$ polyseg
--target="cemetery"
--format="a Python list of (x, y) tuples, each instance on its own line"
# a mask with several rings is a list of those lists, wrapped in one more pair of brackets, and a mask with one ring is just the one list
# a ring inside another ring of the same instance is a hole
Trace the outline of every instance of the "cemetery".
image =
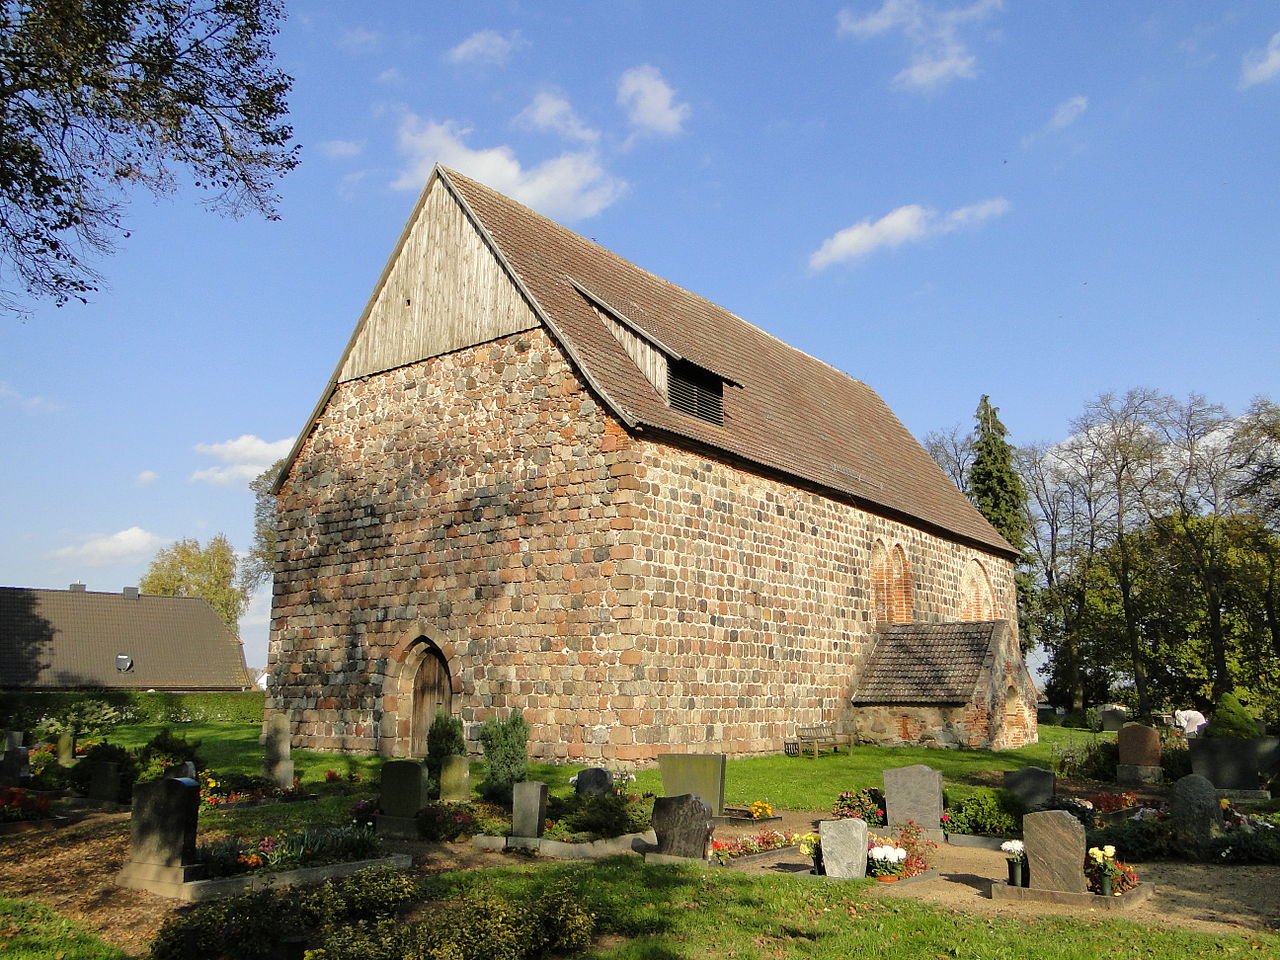
[[(72, 759), (63, 789), (37, 789), (32, 750), (57, 756), (19, 731), (9, 735), (0, 822), (64, 817), (69, 826), (53, 833), (0, 835), (0, 912), (53, 907), (125, 951), (118, 956), (284, 956), (322, 944), (329, 958), (372, 955), (369, 937), (412, 953), (428, 942), (457, 955), (531, 957), (554, 948), (570, 956), (600, 942), (654, 936), (670, 928), (670, 908), (718, 890), (725, 906), (716, 930), (761, 896), (787, 913), (874, 916), (933, 937), (944, 913), (1010, 924), (992, 943), (1049, 915), (1122, 917), (1157, 928), (1171, 915), (1181, 937), (1211, 936), (1227, 947), (1276, 950), (1280, 898), (1270, 893), (1280, 875), (1280, 821), (1276, 803), (1222, 789), (1190, 770), (1185, 744), (1167, 745), (1153, 729), (1131, 723), (1110, 734), (1054, 731), (1041, 746), (997, 753), (870, 747), (819, 756), (731, 759), (714, 753), (661, 755), (653, 768), (632, 770), (516, 762), (520, 725), (509, 717), (489, 756), (467, 757), (448, 743), (422, 760), (373, 760), (335, 771), (332, 756), (292, 751), (281, 727), (240, 728), (241, 760), (207, 764), (200, 738), (166, 728), (119, 738), (115, 730)], [(259, 952), (228, 951), (220, 936), (189, 952), (216, 924), (259, 930)], [(472, 920), (455, 935), (507, 951), (470, 953), (422, 918), (442, 911)], [(554, 918), (544, 933), (499, 922), (512, 909)], [(852, 920), (839, 929), (815, 926), (855, 948), (868, 933)], [(363, 911), (356, 925), (338, 923), (344, 911)], [(407, 910), (418, 920), (395, 923)]]

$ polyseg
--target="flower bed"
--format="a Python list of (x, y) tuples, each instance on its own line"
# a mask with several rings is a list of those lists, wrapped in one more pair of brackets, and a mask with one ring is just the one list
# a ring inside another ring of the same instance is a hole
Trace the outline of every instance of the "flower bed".
[(201, 793), (200, 801), (202, 808), (258, 805), (274, 802), (286, 802), (312, 798), (300, 785), (299, 779), (295, 776), (292, 787), (282, 789), (265, 777), (237, 774), (219, 775), (209, 770), (202, 770), (197, 777)]
[(796, 845), (800, 835), (788, 837), (776, 831), (767, 830), (758, 834), (745, 837), (735, 837), (720, 839), (713, 839), (711, 843), (712, 859), (721, 865), (742, 857)]
[(841, 793), (833, 805), (831, 812), (834, 819), (844, 819), (855, 818), (864, 820), (869, 826), (885, 826), (885, 799), (882, 791), (873, 788), (856, 791), (848, 791)]
[(334, 828), (306, 830), (290, 834), (282, 832), (273, 836), (249, 840), (233, 837), (197, 847), (196, 862), (204, 865), (209, 878), (227, 877), (256, 872), (276, 872), (367, 859), (377, 856), (382, 845), (371, 830), (361, 824)]
[(49, 801), (22, 788), (14, 787), (2, 787), (0, 791), (0, 823), (8, 823), (46, 820), (52, 818)]
[[(893, 867), (892, 874), (906, 879), (924, 873), (929, 869), (933, 853), (937, 848), (937, 843), (927, 839), (924, 829), (913, 821), (909, 821), (893, 836), (878, 836), (871, 833), (868, 838), (870, 850), (879, 847), (901, 851), (902, 857), (895, 852), (892, 859)], [(880, 860), (881, 866), (889, 861), (888, 856)], [(874, 862), (869, 859), (868, 868), (870, 873)]]

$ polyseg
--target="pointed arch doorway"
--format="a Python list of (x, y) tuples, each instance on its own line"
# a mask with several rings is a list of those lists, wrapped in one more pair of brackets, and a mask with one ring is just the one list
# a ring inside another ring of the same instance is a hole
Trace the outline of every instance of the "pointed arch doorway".
[(427, 752), (427, 736), (437, 711), (452, 712), (452, 681), (447, 663), (439, 648), (426, 637), (420, 637), (417, 642), (419, 654), (412, 682), (412, 706), (410, 744), (411, 756), (424, 757)]

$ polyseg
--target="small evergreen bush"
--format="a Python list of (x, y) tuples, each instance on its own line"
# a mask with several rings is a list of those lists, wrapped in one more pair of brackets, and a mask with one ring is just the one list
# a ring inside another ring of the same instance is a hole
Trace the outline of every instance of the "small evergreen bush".
[(427, 753), (425, 762), (432, 785), (433, 796), (438, 796), (440, 776), (444, 760), (450, 756), (465, 756), (467, 752), (461, 721), (440, 708), (436, 713), (427, 735)]
[(148, 742), (138, 753), (138, 780), (147, 781), (161, 778), (169, 768), (189, 761), (194, 763), (197, 771), (201, 769), (198, 751), (199, 743), (191, 743), (184, 737), (174, 734), (171, 729), (165, 728)]
[(87, 795), (93, 772), (93, 761), (111, 762), (117, 765), (120, 778), (120, 792), (116, 802), (127, 803), (132, 794), (132, 788), (138, 777), (138, 763), (133, 754), (125, 748), (105, 742), (91, 746), (82, 760), (67, 770), (67, 778), (78, 794)]
[(1055, 747), (1053, 753), (1054, 772), (1058, 776), (1070, 779), (1084, 779), (1109, 782), (1113, 780), (1119, 759), (1118, 743), (1114, 740), (1094, 740), (1080, 744), (1073, 743), (1061, 748)]
[(950, 818), (946, 825), (947, 832), (1002, 838), (1020, 836), (1020, 825), (1023, 806), (1013, 797), (1002, 790), (1000, 793), (988, 792), (967, 798), (947, 810), (947, 814)]
[(602, 795), (588, 796), (550, 797), (546, 816), (556, 824), (548, 834), (548, 838), (578, 842), (609, 838), (646, 831), (650, 826), (651, 799), (611, 792)]
[(529, 727), (520, 710), (516, 708), (503, 721), (491, 717), (482, 724), (479, 734), (484, 753), (484, 780), (480, 786), (481, 795), (492, 802), (511, 803), (513, 784), (526, 780), (528, 770), (528, 751), (527, 746)]
[(1250, 712), (1243, 706), (1233, 693), (1225, 693), (1215, 706), (1211, 719), (1201, 734), (1208, 738), (1252, 739), (1260, 735), (1257, 722)]

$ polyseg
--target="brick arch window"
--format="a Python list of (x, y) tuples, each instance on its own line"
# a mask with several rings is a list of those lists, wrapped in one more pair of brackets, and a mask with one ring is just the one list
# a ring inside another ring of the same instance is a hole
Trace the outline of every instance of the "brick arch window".
[(872, 549), (870, 576), (876, 623), (910, 623), (913, 618), (913, 592), (909, 566), (905, 551), (899, 543), (889, 550), (882, 541), (877, 540)]
[(986, 570), (978, 560), (972, 558), (966, 567), (961, 586), (961, 608), (958, 615), (961, 621), (988, 621), (996, 618), (993, 591)]

